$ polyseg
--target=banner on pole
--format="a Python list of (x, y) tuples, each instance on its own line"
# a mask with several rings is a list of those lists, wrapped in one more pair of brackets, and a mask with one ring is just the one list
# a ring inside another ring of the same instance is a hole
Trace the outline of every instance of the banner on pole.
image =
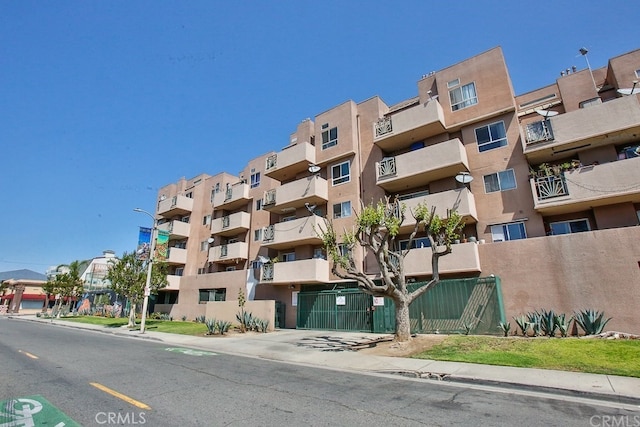
[(138, 244), (137, 248), (136, 253), (137, 258), (144, 260), (148, 259), (150, 251), (151, 233), (151, 228), (145, 227), (140, 227), (139, 234)]
[(156, 241), (155, 260), (160, 261), (165, 261), (168, 257), (168, 252), (169, 232), (164, 230), (158, 230), (158, 235)]

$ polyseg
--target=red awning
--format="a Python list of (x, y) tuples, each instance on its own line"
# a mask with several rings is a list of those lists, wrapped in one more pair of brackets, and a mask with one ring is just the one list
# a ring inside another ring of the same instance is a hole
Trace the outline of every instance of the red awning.
[(40, 300), (44, 301), (46, 299), (46, 295), (40, 294), (23, 294), (22, 296), (22, 300)]

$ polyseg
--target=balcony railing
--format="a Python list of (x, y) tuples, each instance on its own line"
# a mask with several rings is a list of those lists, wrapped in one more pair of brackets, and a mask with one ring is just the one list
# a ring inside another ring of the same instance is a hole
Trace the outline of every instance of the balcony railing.
[(227, 215), (222, 217), (222, 228), (225, 229), (229, 227), (230, 223), (230, 219), (229, 215)]
[(564, 175), (557, 175), (535, 178), (536, 193), (539, 200), (543, 200), (556, 197), (565, 196), (569, 194)]
[(396, 157), (389, 157), (381, 160), (378, 165), (379, 173), (379, 178), (384, 178), (390, 176), (396, 176)]
[(281, 284), (285, 285), (293, 283), (304, 283), (308, 284), (319, 283), (328, 283), (330, 279), (330, 266), (329, 261), (322, 259), (315, 258), (311, 259), (299, 260), (286, 262), (268, 263), (262, 265), (262, 272), (259, 279), (263, 282), (269, 282), (275, 284)]
[(376, 138), (386, 134), (389, 133), (393, 132), (393, 130), (392, 121), (390, 117), (385, 117), (387, 118), (382, 118), (378, 120), (375, 124), (375, 136)]
[(266, 227), (265, 226), (263, 233), (263, 242), (267, 243), (273, 241), (275, 236), (275, 229), (274, 225), (270, 225)]
[(270, 263), (268, 263), (262, 265), (262, 275), (261, 280), (264, 281), (272, 281), (274, 276), (274, 264)]
[(226, 188), (225, 191), (215, 193), (213, 199), (213, 204), (214, 208), (218, 209), (233, 210), (241, 207), (250, 201), (251, 197), (249, 193), (250, 187), (246, 182), (240, 182)]
[(264, 228), (263, 235), (263, 246), (274, 249), (282, 250), (303, 245), (322, 245), (322, 240), (318, 235), (316, 230), (325, 226), (325, 219), (316, 215), (311, 215), (288, 221), (270, 225)]
[(327, 180), (317, 175), (298, 179), (287, 183), (264, 193), (263, 202), (263, 209), (272, 212), (279, 212), (277, 213), (292, 211), (298, 208), (304, 207), (306, 202), (310, 205), (319, 205), (325, 203), (328, 199), (328, 185)]
[(263, 201), (263, 206), (265, 206), (272, 205), (276, 203), (276, 191), (275, 189), (271, 189), (266, 192), (265, 193)]
[(548, 119), (528, 124), (525, 129), (526, 135), (526, 145), (533, 144), (540, 142), (549, 141), (553, 140), (553, 133), (551, 123)]
[(277, 154), (270, 155), (272, 156), (267, 157), (265, 167), (265, 171), (269, 171), (277, 167)]
[(310, 164), (315, 164), (316, 160), (316, 156), (315, 147), (308, 142), (298, 142), (285, 148), (281, 151), (266, 158), (265, 172), (266, 176), (281, 181), (291, 179), (301, 172), (308, 170)]

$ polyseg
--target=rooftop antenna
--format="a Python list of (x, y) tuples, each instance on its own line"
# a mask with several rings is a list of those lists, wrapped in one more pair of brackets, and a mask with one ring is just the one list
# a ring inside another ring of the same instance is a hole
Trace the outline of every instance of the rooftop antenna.
[(640, 93), (640, 87), (636, 88), (639, 82), (638, 80), (636, 80), (632, 81), (633, 85), (631, 89), (626, 88), (618, 89), (617, 92), (623, 95), (634, 95)]
[(579, 49), (579, 53), (583, 56), (584, 56), (589, 70), (596, 93), (598, 93), (598, 90), (593, 76), (592, 69), (591, 69), (587, 54), (588, 53), (588, 49), (584, 47), (583, 47)]

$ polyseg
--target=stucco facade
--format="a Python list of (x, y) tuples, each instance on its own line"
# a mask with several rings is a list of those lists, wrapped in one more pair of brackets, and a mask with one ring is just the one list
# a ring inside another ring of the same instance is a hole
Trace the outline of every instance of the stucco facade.
[[(514, 93), (503, 51), (497, 47), (419, 79), (416, 97), (389, 106), (377, 95), (359, 103), (349, 100), (298, 123), (285, 148), (253, 157), (237, 176), (222, 172), (171, 183), (159, 190), (157, 217), (162, 228), (174, 220), (183, 223), (173, 228), (169, 246), (182, 256), (171, 259), (170, 287), (160, 295), (158, 309), (190, 318), (213, 311), (207, 301), (236, 301), (241, 290), (252, 300), (275, 300), (281, 327), (296, 327), (296, 294), (303, 290), (332, 288), (345, 285), (332, 272), (315, 229), (329, 218), (338, 230), (351, 227), (360, 206), (387, 196), (398, 196), (409, 209), (420, 202), (436, 206), (442, 212), (455, 206), (466, 221), (461, 243), (441, 262), (442, 277), (500, 276), (502, 282), (507, 318), (540, 308), (570, 312), (588, 307), (606, 311), (614, 328), (639, 333), (640, 327), (631, 312), (639, 301), (640, 267), (640, 101), (638, 95), (625, 96), (619, 89), (630, 88), (640, 77), (640, 49), (611, 59), (605, 68), (571, 70), (544, 87), (519, 95)], [(405, 264), (410, 277), (420, 281), (430, 276), (429, 250), (417, 246)], [(376, 275), (378, 266), (361, 250), (356, 257), (366, 274)], [(472, 178), (471, 183), (460, 183), (461, 173)], [(400, 241), (410, 230), (402, 228)]]

